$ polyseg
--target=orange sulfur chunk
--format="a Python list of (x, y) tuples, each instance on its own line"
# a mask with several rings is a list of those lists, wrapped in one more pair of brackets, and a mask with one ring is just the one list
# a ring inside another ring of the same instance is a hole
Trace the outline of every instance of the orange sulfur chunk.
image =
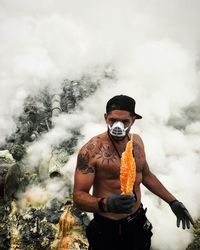
[(135, 182), (136, 176), (136, 166), (135, 159), (134, 159), (132, 151), (133, 151), (133, 138), (131, 138), (131, 140), (127, 143), (125, 151), (122, 153), (120, 171), (121, 194), (131, 195), (133, 191), (133, 187)]
[(69, 250), (71, 245), (71, 241), (74, 239), (72, 238), (74, 237), (70, 236), (70, 231), (76, 223), (76, 219), (73, 217), (72, 216), (70, 211), (71, 207), (69, 206), (64, 212), (61, 216), (59, 222), (59, 238), (61, 238), (61, 240), (59, 244), (57, 249), (60, 250)]

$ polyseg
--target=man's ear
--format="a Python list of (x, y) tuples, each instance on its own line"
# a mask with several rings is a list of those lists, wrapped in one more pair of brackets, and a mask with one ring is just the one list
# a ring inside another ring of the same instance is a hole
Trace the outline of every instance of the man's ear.
[(134, 123), (135, 121), (135, 117), (132, 121), (131, 127)]
[(104, 114), (104, 118), (106, 121), (107, 117), (107, 113)]
[(136, 119), (136, 117), (134, 116), (132, 116), (132, 120), (131, 127), (133, 125)]

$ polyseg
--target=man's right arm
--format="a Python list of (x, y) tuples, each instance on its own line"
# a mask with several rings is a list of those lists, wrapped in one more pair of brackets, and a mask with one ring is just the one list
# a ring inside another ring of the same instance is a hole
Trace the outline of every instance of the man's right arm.
[(91, 156), (89, 151), (85, 145), (80, 151), (78, 155), (77, 162), (74, 179), (73, 200), (75, 204), (80, 210), (90, 212), (99, 212), (98, 203), (101, 198), (98, 198), (93, 196), (89, 194), (90, 188), (92, 187), (95, 175), (95, 168), (96, 167), (91, 164)]

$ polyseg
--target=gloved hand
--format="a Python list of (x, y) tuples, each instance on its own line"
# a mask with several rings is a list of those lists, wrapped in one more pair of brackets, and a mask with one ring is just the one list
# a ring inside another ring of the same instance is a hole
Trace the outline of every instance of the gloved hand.
[(127, 195), (115, 194), (107, 198), (107, 210), (108, 212), (119, 213), (131, 213), (133, 206), (133, 202), (136, 201), (135, 195)]
[(190, 222), (193, 226), (194, 222), (191, 216), (186, 208), (183, 204), (184, 203), (182, 203), (177, 200), (175, 200), (169, 203), (169, 204), (172, 210), (176, 216), (177, 218), (177, 227), (181, 226), (180, 225), (181, 220), (182, 222), (182, 228), (185, 229), (187, 224), (187, 226), (188, 230), (190, 227)]

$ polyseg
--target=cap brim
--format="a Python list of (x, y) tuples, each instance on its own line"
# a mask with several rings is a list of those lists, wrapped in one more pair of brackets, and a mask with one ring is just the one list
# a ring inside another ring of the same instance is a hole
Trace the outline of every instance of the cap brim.
[(134, 114), (136, 119), (142, 119), (142, 115), (141, 117), (140, 115), (135, 113), (136, 114)]

